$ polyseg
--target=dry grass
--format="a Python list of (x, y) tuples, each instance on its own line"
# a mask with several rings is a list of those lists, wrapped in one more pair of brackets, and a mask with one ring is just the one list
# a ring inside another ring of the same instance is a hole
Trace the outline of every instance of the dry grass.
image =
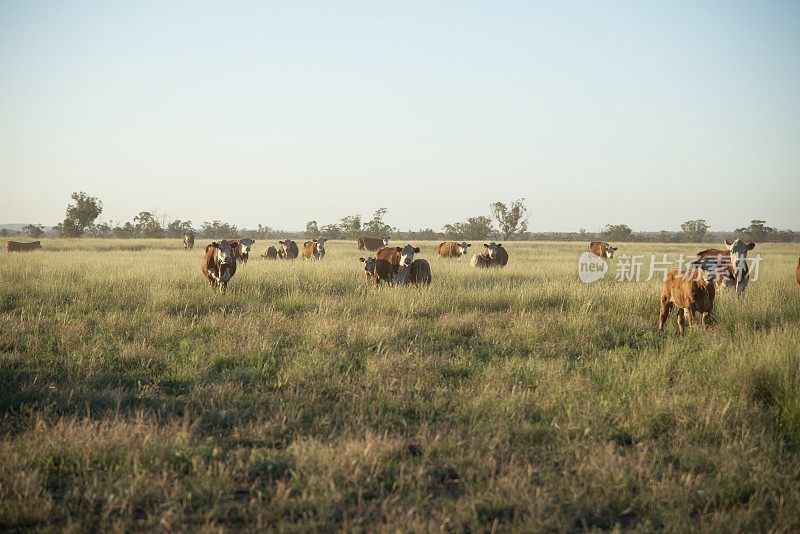
[[(577, 280), (576, 265), (583, 243), (509, 243), (510, 265), (502, 271), (476, 271), (465, 260), (445, 262), (435, 257), (435, 243), (421, 243), (435, 277), (430, 289), (368, 287), (363, 279), (354, 242), (328, 242), (328, 257), (321, 263), (254, 260), (239, 269), (225, 296), (214, 294), (200, 274), (201, 247), (186, 253), (173, 241), (43, 241), (43, 252), (0, 255), (0, 524), (0, 529), (129, 530), (217, 528), (231, 529), (418, 530), (574, 530), (618, 528), (731, 531), (800, 530), (800, 293), (793, 276), (798, 252), (795, 245), (760, 245), (761, 277), (740, 300), (729, 290), (718, 295), (712, 329), (676, 336), (674, 313), (662, 338), (656, 332), (660, 282), (622, 283), (607, 279), (586, 287)], [(692, 254), (702, 245), (623, 244), (619, 253)]]

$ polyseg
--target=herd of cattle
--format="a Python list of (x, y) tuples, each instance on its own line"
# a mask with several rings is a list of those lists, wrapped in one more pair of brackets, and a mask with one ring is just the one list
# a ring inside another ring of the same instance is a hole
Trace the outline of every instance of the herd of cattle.
[[(738, 295), (742, 295), (750, 279), (747, 254), (756, 245), (737, 239), (732, 242), (725, 241), (726, 249), (707, 249), (699, 252), (684, 271), (673, 269), (668, 272), (662, 287), (659, 314), (659, 331), (663, 332), (666, 320), (673, 308), (677, 308), (678, 332), (684, 334), (686, 322), (692, 327), (695, 313), (701, 313), (701, 326), (706, 327), (713, 308), (716, 290), (723, 286), (735, 288)], [(389, 237), (378, 238), (364, 237), (358, 239), (358, 250), (374, 252), (374, 256), (360, 257), (364, 275), (369, 282), (397, 285), (429, 285), (432, 280), (430, 264), (427, 260), (413, 257), (421, 250), (409, 244), (399, 247), (388, 247)], [(206, 246), (201, 268), (203, 275), (213, 288), (223, 292), (236, 272), (237, 264), (246, 264), (255, 241), (249, 237), (211, 242)], [(322, 261), (326, 253), (325, 244), (327, 239), (321, 237), (303, 243), (302, 252), (295, 241), (288, 239), (277, 241), (278, 246), (269, 246), (260, 256), (268, 260), (293, 259), (300, 257), (305, 260)], [(499, 243), (492, 242), (483, 245), (483, 250), (472, 255), (470, 266), (477, 268), (503, 268), (509, 261), (508, 251)], [(440, 259), (458, 259), (467, 254), (471, 244), (464, 242), (441, 242), (436, 249)], [(604, 260), (613, 258), (617, 248), (606, 242), (590, 242), (588, 251)], [(40, 241), (28, 242), (7, 241), (8, 252), (30, 251), (42, 248)], [(192, 250), (196, 239), (193, 231), (182, 235), (183, 248)], [(800, 259), (796, 268), (796, 279), (800, 285)]]

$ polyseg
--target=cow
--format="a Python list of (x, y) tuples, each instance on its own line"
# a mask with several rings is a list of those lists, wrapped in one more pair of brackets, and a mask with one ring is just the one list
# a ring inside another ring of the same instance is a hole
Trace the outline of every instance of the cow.
[(678, 332), (683, 335), (685, 331), (685, 322), (687, 318), (690, 329), (693, 325), (695, 312), (701, 312), (701, 320), (703, 328), (707, 328), (714, 301), (716, 288), (713, 279), (714, 274), (697, 267), (691, 267), (687, 272), (681, 272), (676, 269), (670, 269), (663, 283), (660, 301), (659, 326), (659, 332), (663, 333), (666, 320), (673, 307), (678, 307), (677, 318)]
[(606, 242), (593, 241), (589, 243), (588, 250), (594, 254), (602, 258), (607, 259), (613, 259), (614, 254), (618, 249)]
[(429, 261), (420, 258), (414, 260), (410, 266), (408, 278), (407, 282), (416, 285), (430, 285), (432, 279)]
[(732, 242), (725, 240), (726, 249), (707, 249), (698, 253), (691, 263), (692, 266), (702, 268), (713, 275), (716, 287), (735, 287), (738, 295), (742, 295), (749, 282), (749, 268), (746, 260), (747, 252), (755, 247), (755, 243), (751, 242), (747, 243), (737, 238)]
[(299, 254), (299, 249), (295, 241), (289, 239), (285, 239), (278, 242), (282, 247), (278, 250), (278, 256), (282, 259), (296, 259)]
[(302, 258), (305, 260), (323, 260), (326, 252), (325, 247), (326, 238), (318, 237), (317, 239), (304, 242), (303, 247)]
[(213, 289), (219, 289), (220, 293), (225, 293), (229, 280), (235, 275), (237, 263), (234, 253), (234, 249), (240, 244), (237, 242), (229, 242), (225, 239), (220, 242), (213, 242), (206, 246), (204, 259), (201, 265), (201, 270)]
[(192, 230), (182, 233), (182, 243), (185, 250), (192, 250), (194, 246), (195, 238), (195, 234)]
[(382, 237), (383, 238), (363, 237), (359, 238), (357, 242), (358, 244), (358, 250), (371, 251), (377, 251), (384, 247), (388, 247), (388, 242), (390, 238), (387, 236)]
[(420, 252), (419, 247), (414, 247), (411, 245), (407, 244), (402, 247), (385, 247), (380, 249), (376, 254), (375, 260), (374, 275), (375, 283), (378, 284), (382, 281), (399, 285), (403, 285), (408, 278), (409, 270), (414, 258), (414, 254)]
[(371, 257), (364, 258), (360, 256), (359, 260), (363, 265), (365, 277), (367, 281), (371, 281), (374, 275), (375, 263), (375, 258)]
[(277, 249), (273, 246), (269, 246), (261, 256), (267, 259), (274, 260), (278, 258), (278, 253)]
[(798, 264), (796, 268), (796, 279), (799, 285), (800, 283), (800, 258), (798, 261)]
[(238, 247), (234, 248), (233, 252), (236, 259), (238, 263), (243, 264), (247, 263), (252, 246), (255, 242), (255, 240), (250, 238), (244, 238), (236, 240), (230, 240), (231, 243), (236, 242), (238, 243)]
[(42, 248), (40, 241), (28, 242), (7, 241), (7, 252), (27, 251), (31, 251)]
[(500, 243), (492, 242), (488, 244), (484, 244), (484, 251), (481, 253), (475, 253), (472, 258), (470, 263), (472, 267), (480, 268), (499, 267), (504, 267), (508, 262), (508, 256), (507, 252)]
[(437, 248), (437, 252), (440, 258), (445, 259), (459, 259), (462, 255), (466, 255), (468, 247), (472, 245), (465, 242), (458, 243), (456, 242), (441, 242)]

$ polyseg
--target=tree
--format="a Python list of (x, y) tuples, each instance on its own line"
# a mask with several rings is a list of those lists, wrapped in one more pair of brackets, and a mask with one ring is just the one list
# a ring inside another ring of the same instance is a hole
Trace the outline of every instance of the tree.
[(352, 216), (347, 216), (341, 219), (339, 226), (340, 230), (345, 236), (349, 238), (356, 238), (361, 231), (361, 215), (350, 215)]
[(341, 238), (342, 233), (340, 227), (335, 224), (330, 224), (322, 227), (320, 231), (319, 235), (328, 239), (337, 239)]
[(482, 216), (468, 218), (466, 222), (459, 222), (452, 224), (444, 225), (443, 230), (445, 238), (458, 239), (473, 239), (477, 240), (484, 239), (493, 233), (492, 222), (488, 217)]
[(307, 222), (305, 232), (304, 234), (307, 239), (315, 239), (320, 236), (320, 231), (318, 226), (317, 221), (314, 220)]
[(766, 226), (765, 220), (752, 220), (750, 226), (743, 228), (739, 228), (734, 231), (738, 234), (743, 234), (746, 239), (754, 241), (764, 241), (768, 239), (770, 235), (774, 234), (776, 231), (774, 228)]
[(705, 220), (701, 219), (685, 221), (681, 226), (681, 230), (682, 230), (686, 239), (693, 242), (701, 242), (705, 236), (709, 228), (709, 227)]
[(136, 231), (139, 236), (149, 238), (163, 238), (165, 233), (163, 228), (153, 214), (149, 212), (140, 212), (134, 219)]
[(233, 225), (217, 220), (210, 222), (206, 221), (203, 223), (202, 232), (204, 237), (211, 238), (230, 238), (234, 236), (238, 233), (238, 229), (236, 225)]
[(520, 236), (527, 231), (528, 222), (526, 217), (527, 209), (524, 204), (525, 198), (520, 198), (513, 202), (510, 207), (500, 202), (496, 202), (490, 205), (493, 217), (497, 221), (504, 240), (512, 239)]
[(44, 233), (43, 226), (40, 224), (35, 225), (33, 224), (28, 224), (22, 228), (23, 232), (30, 236), (30, 237), (35, 238), (41, 237)]
[(628, 226), (623, 224), (611, 225), (610, 224), (605, 226), (601, 233), (601, 238), (612, 241), (626, 241), (630, 239), (633, 231)]
[(66, 212), (65, 218), (61, 226), (61, 234), (66, 237), (79, 237), (84, 234), (85, 229), (93, 224), (102, 211), (103, 207), (101, 201), (94, 197), (88, 195), (84, 192), (74, 192), (71, 196), (73, 203), (68, 205)]
[(192, 231), (192, 223), (190, 220), (184, 221), (177, 219), (172, 222), (168, 223), (167, 227), (165, 231), (165, 236), (169, 238), (173, 238), (177, 239), (182, 237), (184, 233)]
[(388, 212), (388, 208), (381, 207), (376, 210), (371, 220), (363, 224), (361, 229), (362, 233), (378, 236), (390, 235), (394, 232), (394, 228), (384, 223), (383, 218)]

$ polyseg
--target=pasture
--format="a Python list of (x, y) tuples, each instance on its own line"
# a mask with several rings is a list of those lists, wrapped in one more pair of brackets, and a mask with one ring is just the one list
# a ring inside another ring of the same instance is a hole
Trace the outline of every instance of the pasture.
[(367, 286), (354, 241), (329, 241), (323, 262), (269, 261), (257, 257), (271, 242), (257, 241), (249, 263), (239, 267), (225, 295), (214, 294), (199, 271), (206, 238), (186, 252), (177, 240), (61, 240), (43, 240), (41, 251), (0, 256), (0, 529), (129, 530), (179, 529), (384, 530), (613, 530), (800, 531), (800, 290), (795, 279), (798, 245), (759, 244), (752, 254), (761, 253), (760, 277), (739, 300), (731, 289), (718, 292), (710, 330), (677, 335), (674, 311), (663, 336), (657, 334), (660, 281), (618, 282), (610, 279), (621, 254), (693, 254), (707, 245), (620, 243), (608, 277), (588, 286), (577, 280), (577, 260), (587, 243), (505, 242), (511, 260), (504, 270), (472, 270), (468, 256), (454, 262), (437, 259), (434, 242), (417, 242), (434, 275), (430, 289)]

